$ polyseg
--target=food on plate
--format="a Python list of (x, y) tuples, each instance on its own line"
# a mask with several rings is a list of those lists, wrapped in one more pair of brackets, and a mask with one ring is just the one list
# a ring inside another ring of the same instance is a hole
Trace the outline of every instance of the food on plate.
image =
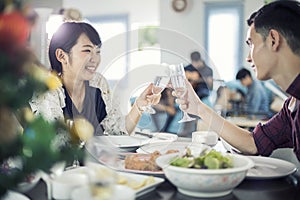
[(207, 169), (221, 169), (232, 168), (233, 166), (233, 162), (232, 158), (228, 155), (224, 156), (222, 153), (215, 150), (211, 150), (200, 155), (196, 157), (192, 155), (189, 149), (187, 149), (186, 154), (180, 157), (175, 157), (175, 158), (171, 160), (170, 165), (174, 166), (190, 168)]
[(124, 185), (131, 188), (135, 190), (137, 190), (145, 186), (155, 183), (155, 180), (153, 176), (150, 176), (146, 178), (141, 181), (136, 180), (131, 178), (125, 177), (121, 175), (119, 175), (117, 179), (117, 184)]
[[(153, 153), (147, 154), (131, 154), (126, 156), (125, 159), (125, 168), (128, 169), (144, 171), (161, 171), (161, 169), (156, 163), (156, 158), (157, 158), (162, 155), (159, 151), (154, 151)], [(177, 150), (168, 150), (165, 154), (175, 153), (179, 151)]]

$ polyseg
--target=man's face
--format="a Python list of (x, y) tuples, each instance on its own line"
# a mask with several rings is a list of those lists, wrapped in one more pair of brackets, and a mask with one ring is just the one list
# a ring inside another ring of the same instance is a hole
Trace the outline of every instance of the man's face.
[(256, 77), (260, 80), (266, 80), (271, 78), (270, 75), (272, 69), (273, 63), (272, 64), (273, 61), (270, 49), (268, 47), (266, 42), (270, 39), (268, 37), (264, 42), (262, 35), (256, 32), (256, 31), (253, 24), (249, 27), (247, 34), (247, 38), (246, 42), (250, 48), (249, 54), (248, 55), (246, 59), (251, 65), (252, 69), (256, 72)]
[(246, 87), (250, 86), (252, 83), (252, 78), (251, 77), (247, 75), (245, 78), (241, 79), (241, 84)]

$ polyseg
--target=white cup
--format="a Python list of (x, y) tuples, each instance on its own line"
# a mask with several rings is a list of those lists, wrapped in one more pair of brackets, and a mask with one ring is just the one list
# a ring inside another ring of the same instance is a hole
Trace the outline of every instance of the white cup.
[(113, 170), (105, 166), (98, 163), (88, 162), (87, 161), (86, 165), (88, 169), (88, 173), (89, 186), (91, 191), (91, 195), (92, 195), (94, 199), (107, 200), (108, 200), (112, 199), (114, 191), (114, 186), (116, 182), (117, 177), (117, 173)]
[(51, 181), (52, 183), (52, 197), (55, 199), (60, 200), (69, 199), (71, 198), (71, 194), (74, 189), (80, 186), (88, 184), (88, 179), (87, 175), (80, 173), (82, 174), (68, 173), (62, 173), (61, 175), (56, 177)]
[(196, 132), (192, 132), (192, 142), (194, 143), (198, 143), (205, 144), (211, 146), (213, 146), (217, 144), (218, 138), (218, 134), (216, 132), (212, 131), (194, 131)]

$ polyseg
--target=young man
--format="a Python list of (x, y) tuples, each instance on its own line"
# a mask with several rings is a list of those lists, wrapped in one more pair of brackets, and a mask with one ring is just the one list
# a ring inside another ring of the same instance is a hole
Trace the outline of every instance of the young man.
[(298, 159), (300, 162), (300, 28), (300, 3), (296, 1), (276, 1), (264, 6), (256, 12), (247, 20), (249, 27), (246, 41), (250, 48), (250, 51), (247, 59), (256, 73), (256, 77), (261, 80), (273, 79), (281, 88), (287, 92), (290, 96), (286, 101), (281, 111), (274, 116), (264, 125), (259, 123), (252, 133), (246, 130), (238, 127), (230, 123), (216, 113), (199, 99), (193, 89), (189, 84), (188, 91), (185, 99), (176, 99), (176, 102), (180, 104), (180, 108), (192, 114), (200, 116), (203, 121), (211, 125), (210, 128), (218, 133), (224, 139), (237, 149), (246, 154), (256, 154), (268, 156), (276, 149), (281, 148), (293, 148)]
[(253, 78), (250, 71), (244, 68), (241, 68), (236, 75), (236, 79), (240, 81), (242, 85), (246, 87), (247, 88), (247, 92), (245, 96), (246, 98), (246, 106), (245, 110), (248, 115), (252, 118), (254, 118), (257, 116), (262, 116), (263, 118), (267, 118), (271, 115), (270, 108), (270, 101), (268, 97), (266, 89), (261, 82)]

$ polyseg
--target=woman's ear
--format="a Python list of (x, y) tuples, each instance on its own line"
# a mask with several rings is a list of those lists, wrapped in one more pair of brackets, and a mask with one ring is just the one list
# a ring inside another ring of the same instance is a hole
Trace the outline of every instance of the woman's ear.
[(60, 49), (56, 49), (55, 53), (57, 60), (63, 64), (66, 64), (67, 62), (67, 57), (66, 52), (59, 48)]

